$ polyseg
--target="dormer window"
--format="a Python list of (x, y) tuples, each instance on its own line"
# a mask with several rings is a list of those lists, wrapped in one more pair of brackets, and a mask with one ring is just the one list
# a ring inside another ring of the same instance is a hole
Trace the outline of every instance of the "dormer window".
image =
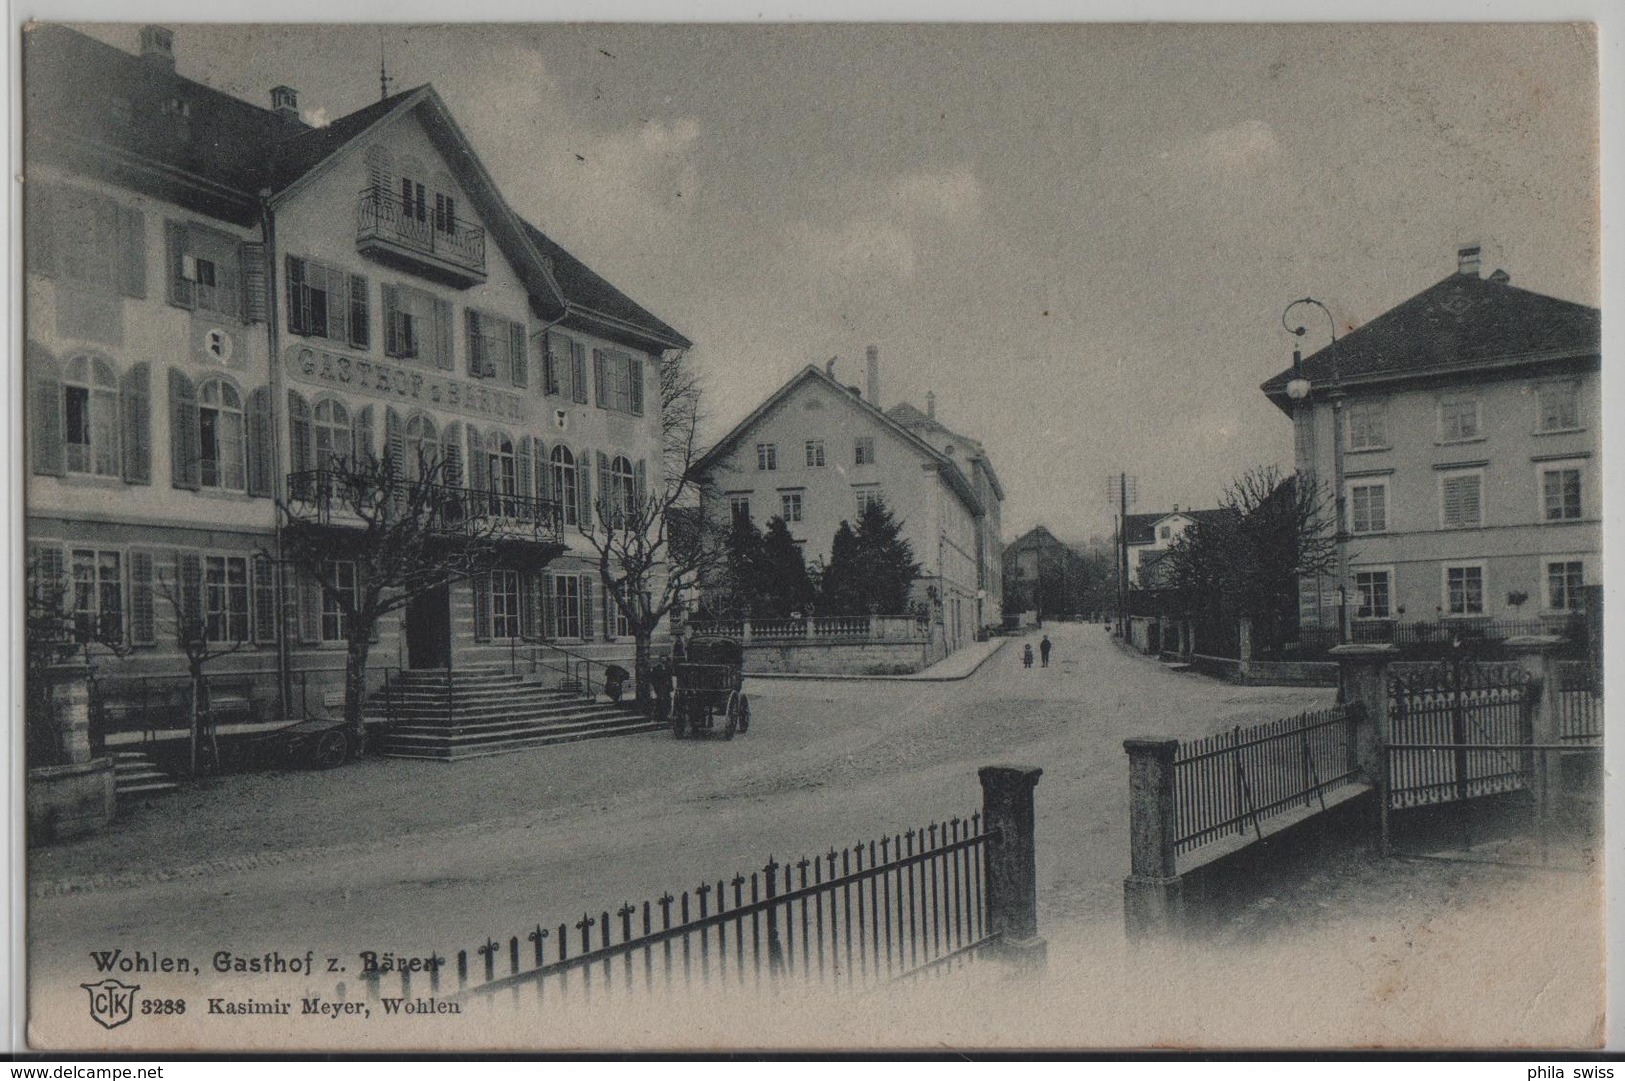
[(164, 102), (162, 110), (165, 115), (187, 118), (191, 116), (190, 104), (188, 100), (180, 97), (170, 97)]

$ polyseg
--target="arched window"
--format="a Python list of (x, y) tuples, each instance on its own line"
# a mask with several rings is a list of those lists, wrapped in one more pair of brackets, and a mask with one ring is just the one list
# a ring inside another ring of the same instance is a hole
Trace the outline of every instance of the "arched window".
[(66, 472), (115, 477), (120, 474), (118, 381), (112, 365), (106, 359), (82, 355), (72, 358), (67, 364), (64, 381), (65, 465)]
[(205, 381), (199, 389), (199, 482), (201, 487), (230, 491), (246, 491), (244, 417), (241, 394), (230, 382), (216, 378)]
[[(428, 415), (419, 413), (409, 418), (405, 426), (404, 439), (405, 475), (412, 480), (421, 480), (431, 474), (440, 456), (439, 436), (433, 421)], [(443, 476), (439, 482), (447, 483)]]
[(617, 455), (611, 465), (611, 496), (609, 504), (614, 523), (623, 526), (635, 517), (637, 504), (634, 469), (631, 461), (624, 456)]
[(561, 444), (555, 446), (551, 453), (551, 465), (553, 480), (553, 495), (559, 504), (563, 522), (567, 527), (578, 524), (578, 496), (577, 467), (574, 457), (568, 448)]
[(495, 430), (489, 434), (487, 445), (488, 474), (489, 480), (488, 489), (492, 496), (492, 513), (510, 517), (517, 516), (517, 506), (513, 499), (501, 499), (519, 495), (517, 460), (513, 440), (506, 432)]
[(316, 467), (323, 470), (344, 471), (356, 463), (353, 428), (350, 414), (344, 404), (332, 399), (325, 399), (317, 403), (314, 410), (314, 428)]

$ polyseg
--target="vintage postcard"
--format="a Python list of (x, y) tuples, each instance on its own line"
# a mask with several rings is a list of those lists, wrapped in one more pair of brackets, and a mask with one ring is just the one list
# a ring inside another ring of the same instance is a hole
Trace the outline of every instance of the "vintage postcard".
[(145, 24), (23, 26), (23, 327), (14, 344), (27, 428), (11, 464), (25, 488), (25, 700), (27, 1045), (37, 1051), (1361, 1048), (1598, 1048), (1604, 1039), (1602, 460), (1598, 31), (1589, 24), (1051, 25)]

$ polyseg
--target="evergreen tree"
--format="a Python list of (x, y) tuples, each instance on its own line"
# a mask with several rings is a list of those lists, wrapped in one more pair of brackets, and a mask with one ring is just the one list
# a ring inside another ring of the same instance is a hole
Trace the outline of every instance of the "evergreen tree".
[(785, 521), (776, 515), (769, 522), (761, 543), (755, 614), (784, 619), (795, 612), (805, 612), (813, 598), (803, 553), (792, 537)]
[(726, 603), (736, 615), (747, 618), (753, 614), (760, 587), (761, 577), (763, 537), (748, 516), (736, 513), (733, 517), (725, 538), (720, 580), (715, 591), (727, 595)]
[(902, 525), (882, 503), (874, 502), (867, 507), (855, 529), (843, 520), (833, 540), (830, 561), (823, 574), (823, 608), (831, 614), (862, 615), (873, 611), (879, 614), (893, 615), (907, 613), (913, 584), (920, 571), (909, 542), (901, 536)]

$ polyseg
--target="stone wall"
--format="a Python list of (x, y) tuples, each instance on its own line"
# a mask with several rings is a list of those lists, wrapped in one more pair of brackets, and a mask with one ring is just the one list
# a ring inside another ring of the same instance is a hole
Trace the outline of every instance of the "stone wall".
[(103, 828), (113, 819), (115, 809), (114, 764), (112, 757), (106, 757), (68, 765), (43, 767), (29, 770), (26, 793), (28, 844), (38, 845), (84, 835)]
[(940, 646), (922, 639), (912, 641), (783, 641), (752, 644), (745, 649), (744, 663), (746, 674), (775, 673), (867, 675), (909, 674), (919, 671), (940, 659), (945, 654)]

